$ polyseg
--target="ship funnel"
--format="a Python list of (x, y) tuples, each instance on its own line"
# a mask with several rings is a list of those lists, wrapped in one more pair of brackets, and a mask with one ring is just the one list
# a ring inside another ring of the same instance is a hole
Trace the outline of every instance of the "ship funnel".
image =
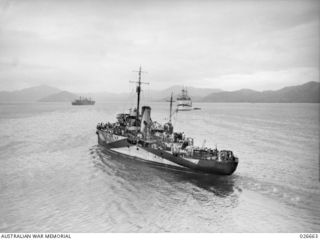
[(145, 135), (143, 136), (149, 137), (150, 133), (151, 119), (151, 108), (148, 106), (143, 106), (142, 109), (142, 113), (141, 128), (141, 132)]

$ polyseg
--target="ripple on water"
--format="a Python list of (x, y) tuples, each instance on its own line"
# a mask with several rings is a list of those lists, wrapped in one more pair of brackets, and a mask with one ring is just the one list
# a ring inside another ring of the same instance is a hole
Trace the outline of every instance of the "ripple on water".
[[(198, 111), (196, 115), (189, 113), (182, 113), (175, 116), (175, 126), (196, 139), (200, 146), (205, 138), (209, 147), (218, 144), (218, 148), (232, 149), (240, 159), (239, 167), (232, 176), (214, 176), (174, 171), (123, 158), (116, 157), (105, 152), (98, 146), (95, 131), (96, 123), (105, 119), (111, 122), (120, 105), (111, 103), (81, 108), (61, 105), (53, 106), (38, 113), (0, 118), (0, 157), (2, 167), (0, 171), (0, 231), (9, 232), (21, 231), (60, 232), (222, 232), (288, 232), (292, 231), (309, 232), (316, 231), (320, 224), (318, 205), (320, 192), (318, 181), (319, 130), (318, 119), (309, 117), (319, 113), (316, 105), (223, 104), (203, 104), (203, 111)], [(167, 113), (167, 106), (156, 102), (153, 111), (153, 116), (162, 117)], [(27, 106), (23, 105), (23, 112), (28, 112)], [(45, 104), (39, 107), (46, 108)]]

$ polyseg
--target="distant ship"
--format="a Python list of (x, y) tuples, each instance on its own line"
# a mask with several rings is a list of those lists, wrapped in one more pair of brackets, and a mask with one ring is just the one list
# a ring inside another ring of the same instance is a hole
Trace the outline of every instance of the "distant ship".
[(73, 101), (72, 104), (73, 105), (94, 105), (95, 103), (95, 101), (90, 98), (82, 98), (80, 95), (80, 98)]
[(188, 111), (193, 110), (192, 105), (192, 101), (190, 97), (188, 96), (187, 89), (185, 89), (183, 88), (181, 93), (182, 94), (177, 97), (177, 111)]
[(96, 133), (98, 138), (98, 142), (108, 153), (119, 155), (129, 159), (140, 161), (167, 168), (171, 168), (182, 171), (192, 171), (224, 175), (230, 175), (235, 171), (238, 165), (238, 158), (229, 150), (218, 150), (217, 147), (213, 148), (201, 147), (194, 146), (194, 139), (186, 136), (183, 132), (175, 132), (171, 122), (172, 114), (172, 94), (170, 101), (169, 121), (163, 125), (151, 119), (151, 107), (143, 105), (140, 113), (140, 103), (141, 81), (141, 67), (140, 67), (136, 90), (137, 94), (137, 107), (126, 113), (117, 114), (117, 121), (114, 123), (99, 123), (96, 128)]

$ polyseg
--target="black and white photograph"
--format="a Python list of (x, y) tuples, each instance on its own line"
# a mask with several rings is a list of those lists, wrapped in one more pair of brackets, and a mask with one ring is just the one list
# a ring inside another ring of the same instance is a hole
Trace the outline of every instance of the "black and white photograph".
[(243, 233), (276, 234), (291, 233), (294, 239), (316, 239), (320, 237), (320, 122), (320, 82), (319, 78), (320, 54), (320, 0), (58, 0), (0, 0), (0, 239), (38, 238), (43, 239), (76, 239), (83, 234), (131, 233), (124, 238), (139, 238), (139, 233), (155, 233), (147, 239), (161, 233), (177, 233), (181, 234), (204, 233), (211, 237)]

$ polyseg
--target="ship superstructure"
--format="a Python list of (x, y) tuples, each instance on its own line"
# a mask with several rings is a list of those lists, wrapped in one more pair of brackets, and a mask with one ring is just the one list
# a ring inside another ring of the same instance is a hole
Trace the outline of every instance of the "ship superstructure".
[(192, 110), (192, 101), (190, 97), (189, 95), (188, 97), (188, 93), (186, 88), (183, 88), (180, 95), (177, 98), (177, 111), (188, 111)]
[(98, 143), (108, 151), (112, 153), (121, 155), (125, 157), (158, 165), (165, 166), (181, 170), (190, 171), (196, 171), (215, 174), (230, 175), (236, 170), (238, 163), (238, 158), (234, 156), (233, 152), (229, 150), (219, 150), (216, 148), (207, 148), (194, 146), (194, 139), (186, 136), (183, 132), (175, 132), (171, 121), (172, 111), (172, 96), (171, 94), (169, 122), (161, 124), (151, 119), (151, 106), (143, 106), (139, 112), (140, 104), (140, 95), (142, 82), (141, 77), (142, 71), (140, 66), (138, 73), (138, 78), (136, 90), (137, 94), (137, 107), (131, 110), (127, 113), (123, 113), (117, 114), (117, 121), (114, 123), (98, 123), (96, 132), (98, 137)]
[(79, 99), (74, 100), (72, 103), (72, 105), (94, 105), (95, 103), (95, 101), (90, 98), (85, 97), (81, 97), (80, 95)]

